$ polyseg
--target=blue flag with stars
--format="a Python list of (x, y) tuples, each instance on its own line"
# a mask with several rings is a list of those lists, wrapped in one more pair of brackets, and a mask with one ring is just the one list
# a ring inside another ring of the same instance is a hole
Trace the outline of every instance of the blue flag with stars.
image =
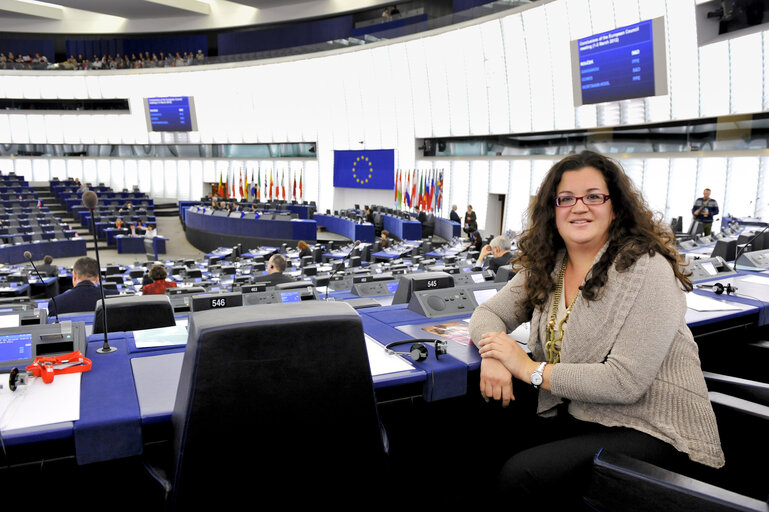
[(384, 150), (360, 150), (356, 151), (340, 150), (334, 150), (334, 186), (337, 187), (393, 190), (395, 185), (394, 180), (395, 171), (394, 166), (394, 148)]

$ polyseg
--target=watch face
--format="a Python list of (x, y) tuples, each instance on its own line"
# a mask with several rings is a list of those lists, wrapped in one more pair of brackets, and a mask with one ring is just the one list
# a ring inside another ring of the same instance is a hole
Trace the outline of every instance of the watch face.
[(543, 379), (541, 374), (537, 372), (536, 372), (532, 374), (530, 378), (532, 385), (537, 386), (538, 386), (542, 384)]

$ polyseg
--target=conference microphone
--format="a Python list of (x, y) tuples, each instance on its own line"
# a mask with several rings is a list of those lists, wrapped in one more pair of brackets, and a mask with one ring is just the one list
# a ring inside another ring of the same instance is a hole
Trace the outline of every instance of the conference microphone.
[(768, 224), (743, 245), (742, 249), (738, 251), (735, 257), (733, 270), (737, 272), (737, 266), (739, 257), (743, 254), (748, 245), (750, 245), (756, 238), (769, 229), (769, 224)]
[[(41, 282), (45, 285), (43, 278), (39, 272), (32, 258), (32, 255), (30, 251), (25, 251), (23, 254), (26, 259), (32, 264), (34, 270)], [(54, 296), (52, 296), (51, 299), (53, 301), (55, 309), (56, 323), (59, 323), (58, 308)]]
[(98, 238), (95, 223), (95, 209), (98, 204), (98, 195), (94, 192), (89, 190), (82, 194), (82, 204), (90, 210), (91, 224), (91, 228), (94, 239), (94, 246), (96, 255), (97, 265), (99, 276), (98, 284), (100, 291), (102, 306), (103, 310), (102, 321), (104, 333), (104, 342), (102, 347), (97, 349), (97, 353), (105, 354), (115, 352), (117, 349), (109, 345), (108, 340), (108, 328), (106, 303), (101, 270), (100, 258), (98, 248)]

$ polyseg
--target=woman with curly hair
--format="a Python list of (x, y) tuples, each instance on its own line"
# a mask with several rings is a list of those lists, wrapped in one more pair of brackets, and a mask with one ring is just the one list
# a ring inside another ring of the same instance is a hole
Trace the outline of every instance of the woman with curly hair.
[[(470, 333), (481, 354), (481, 394), (487, 399), (501, 400), (505, 406), (513, 399), (514, 378), (538, 389), (537, 412), (532, 428), (526, 429), (524, 445), (504, 465), (497, 480), (499, 495), (517, 503), (559, 505), (570, 509), (577, 506), (585, 489), (594, 454), (602, 448), (668, 467), (689, 464), (689, 459), (715, 468), (725, 464), (715, 419), (700, 366), (697, 347), (685, 320), (686, 294), (693, 286), (680, 267), (682, 261), (675, 249), (673, 234), (652, 214), (618, 163), (597, 153), (586, 151), (561, 159), (546, 175), (530, 212), (529, 228), (521, 235), (513, 265), (519, 272), (497, 295), (476, 309), (470, 323)], [(531, 357), (507, 334), (526, 321), (532, 322), (528, 344)]]

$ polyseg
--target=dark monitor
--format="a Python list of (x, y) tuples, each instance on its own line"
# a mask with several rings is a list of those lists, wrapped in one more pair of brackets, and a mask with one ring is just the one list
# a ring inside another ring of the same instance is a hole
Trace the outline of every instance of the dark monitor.
[(186, 272), (185, 276), (188, 278), (202, 278), (202, 270), (198, 269), (188, 269)]
[(738, 242), (737, 240), (732, 240), (728, 241), (722, 240), (718, 240), (712, 252), (710, 257), (713, 258), (718, 256), (727, 261), (734, 261), (736, 258), (736, 254)]

